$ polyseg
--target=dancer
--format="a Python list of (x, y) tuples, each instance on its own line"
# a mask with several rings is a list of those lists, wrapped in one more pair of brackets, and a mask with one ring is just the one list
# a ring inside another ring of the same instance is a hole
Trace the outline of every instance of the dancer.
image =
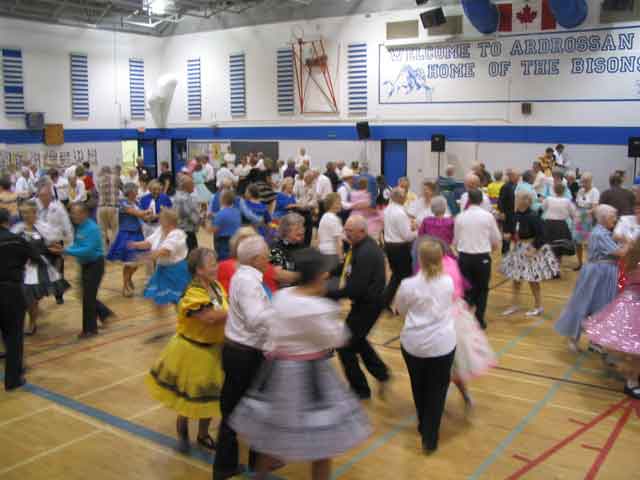
[(99, 320), (103, 326), (107, 325), (108, 319), (114, 315), (112, 311), (97, 299), (100, 284), (104, 275), (105, 266), (102, 236), (100, 229), (94, 220), (89, 216), (90, 212), (88, 206), (84, 203), (74, 203), (71, 207), (70, 214), (72, 222), (76, 225), (73, 244), (66, 248), (56, 244), (49, 247), (52, 252), (60, 254), (64, 253), (75, 257), (80, 266), (80, 282), (82, 286), (82, 332), (78, 335), (78, 339), (85, 339), (99, 334), (97, 322)]
[(9, 231), (10, 211), (0, 207), (0, 330), (6, 351), (4, 378), (5, 391), (9, 391), (21, 387), (25, 383), (23, 363), (24, 337), (23, 333), (25, 312), (26, 308), (22, 291), (24, 269), (28, 261), (39, 263), (42, 257), (31, 248), (25, 240)]
[(611, 231), (615, 226), (617, 219), (617, 214), (615, 208), (602, 204), (595, 209), (595, 213), (598, 224), (591, 233), (588, 248), (588, 262), (581, 271), (572, 295), (559, 319), (555, 325), (555, 330), (562, 335), (568, 337), (568, 344), (570, 351), (579, 351), (578, 342), (581, 334), (582, 322), (587, 316), (597, 313), (614, 299), (616, 292), (618, 276), (618, 270), (617, 259), (624, 256), (629, 248), (625, 245), (621, 246), (613, 240)]
[[(342, 209), (341, 199), (338, 193), (330, 193), (325, 200), (325, 212), (320, 221), (317, 234), (318, 238), (318, 249), (324, 254), (332, 257), (338, 268), (344, 260), (343, 246), (344, 240), (344, 231), (341, 219), (338, 214)], [(342, 270), (340, 269), (337, 274)]]
[(595, 208), (599, 203), (600, 193), (592, 184), (592, 174), (586, 171), (581, 178), (582, 187), (578, 191), (576, 199), (577, 211), (574, 235), (574, 239), (576, 243), (576, 254), (578, 261), (578, 265), (573, 269), (576, 271), (581, 270), (583, 263), (583, 257), (584, 245), (588, 243), (591, 232), (593, 228), (594, 220), (593, 212)]
[(371, 375), (378, 380), (380, 388), (380, 396), (384, 398), (390, 375), (388, 368), (367, 340), (367, 336), (375, 324), (384, 306), (383, 294), (385, 285), (385, 259), (382, 251), (375, 241), (367, 234), (367, 222), (362, 216), (350, 216), (345, 226), (345, 235), (352, 248), (346, 258), (339, 287), (329, 291), (328, 297), (336, 299), (349, 298), (352, 302), (346, 323), (353, 334), (348, 344), (337, 351), (347, 378), (352, 389), (360, 399), (370, 399), (371, 392), (368, 382), (359, 364), (359, 357)]
[(47, 244), (49, 243), (46, 234), (50, 229), (47, 225), (37, 221), (37, 205), (32, 200), (22, 203), (19, 210), (24, 222), (15, 225), (12, 231), (26, 240), (34, 250), (40, 254), (42, 260), (38, 263), (29, 261), (25, 267), (23, 291), (29, 317), (29, 323), (24, 335), (34, 335), (37, 331), (37, 321), (40, 313), (39, 301), (46, 296), (61, 297), (66, 290), (70, 288), (70, 284), (63, 278), (60, 273), (46, 258), (44, 254), (49, 252)]
[(540, 282), (554, 278), (559, 272), (559, 264), (553, 252), (545, 240), (543, 220), (531, 209), (531, 197), (527, 192), (521, 191), (516, 194), (515, 235), (515, 246), (504, 258), (501, 265), (501, 271), (505, 276), (513, 281), (513, 302), (511, 307), (504, 311), (503, 315), (510, 315), (518, 311), (520, 307), (518, 305), (522, 281), (528, 282), (534, 298), (534, 309), (526, 312), (525, 316), (540, 316), (543, 312)]
[(207, 248), (197, 248), (188, 255), (188, 266), (192, 279), (178, 304), (178, 319), (176, 332), (155, 363), (146, 379), (146, 383), (152, 396), (167, 407), (177, 412), (177, 432), (179, 440), (179, 451), (186, 452), (190, 447), (188, 419), (199, 419), (197, 443), (206, 449), (215, 450), (215, 442), (209, 434), (211, 419), (218, 409), (223, 378), (221, 354), (224, 337), (224, 327), (228, 309), (226, 295), (221, 285), (216, 281), (217, 265), (215, 252)]
[(495, 219), (492, 214), (481, 207), (483, 196), (482, 191), (474, 189), (468, 192), (469, 207), (457, 216), (454, 226), (454, 239), (453, 243), (459, 255), (458, 262), (463, 276), (472, 283), (466, 295), (467, 302), (476, 309), (475, 314), (482, 328), (486, 330), (485, 314), (489, 290), (489, 283), (491, 275), (491, 252), (501, 246), (502, 238)]
[(312, 462), (312, 479), (317, 480), (329, 480), (331, 472), (331, 458), (354, 447), (366, 439), (371, 432), (365, 413), (357, 400), (336, 373), (332, 365), (330, 351), (348, 342), (349, 332), (340, 319), (340, 307), (336, 302), (320, 297), (325, 294), (332, 262), (315, 249), (303, 249), (296, 254), (296, 266), (301, 278), (299, 285), (279, 291), (274, 297), (270, 318), (278, 319), (270, 323), (269, 345), (273, 348), (251, 388), (235, 409), (230, 421), (232, 428), (246, 437), (250, 445), (260, 453), (257, 463), (257, 478), (262, 480), (275, 460)]
[[(219, 427), (213, 476), (214, 480), (224, 480), (242, 472), (238, 462), (238, 444), (235, 431), (230, 426), (228, 419), (251, 385), (264, 359), (262, 351), (267, 339), (269, 317), (264, 315), (270, 311), (272, 293), (263, 282), (263, 274), (269, 265), (269, 256), (267, 244), (261, 236), (254, 235), (243, 240), (238, 246), (238, 257), (239, 267), (232, 279), (229, 294), (229, 311), (225, 328), (225, 337), (222, 355), (225, 377), (221, 394), (221, 411), (222, 417)], [(250, 452), (249, 457), (250, 467), (255, 463), (255, 452)]]
[(384, 212), (384, 233), (385, 251), (392, 274), (384, 294), (385, 307), (392, 309), (395, 295), (401, 281), (410, 276), (412, 272), (412, 266), (411, 251), (413, 243), (417, 236), (417, 226), (412, 218), (407, 213), (404, 206), (406, 197), (406, 191), (398, 187), (392, 190), (391, 201)]
[[(615, 241), (624, 242), (632, 242), (639, 238), (640, 238), (640, 203), (636, 203), (633, 215), (629, 215), (621, 216), (614, 230), (613, 236)], [(622, 258), (619, 263), (619, 268), (618, 291), (622, 292), (624, 289), (626, 281), (625, 261)]]
[(398, 290), (396, 302), (400, 315), (404, 317), (404, 326), (400, 338), (403, 357), (409, 372), (413, 396), (418, 418), (418, 431), (421, 435), (423, 452), (429, 454), (435, 452), (438, 446), (439, 430), (449, 384), (456, 346), (456, 334), (453, 319), (449, 312), (453, 304), (454, 292), (453, 279), (442, 271), (443, 251), (439, 242), (431, 240), (425, 240), (420, 243), (418, 254), (421, 270), (419, 274), (403, 281)]
[(614, 301), (598, 313), (588, 318), (584, 323), (584, 329), (591, 341), (612, 353), (617, 353), (624, 356), (627, 363), (626, 380), (624, 392), (635, 399), (640, 399), (640, 385), (639, 380), (640, 370), (640, 241), (636, 239), (625, 258), (625, 268), (628, 273), (628, 279), (624, 291), (616, 297)]
[(150, 249), (149, 258), (156, 263), (156, 270), (148, 281), (144, 293), (144, 297), (153, 300), (158, 307), (169, 304), (177, 304), (190, 281), (190, 276), (186, 260), (188, 252), (185, 233), (177, 228), (177, 213), (171, 209), (163, 209), (159, 216), (160, 227), (150, 236), (143, 241), (129, 242), (129, 248), (140, 250)]
[(551, 247), (554, 254), (558, 260), (558, 264), (562, 262), (562, 256), (570, 256), (575, 254), (575, 243), (569, 225), (573, 224), (573, 220), (576, 215), (576, 209), (571, 199), (566, 197), (565, 194), (568, 190), (563, 183), (556, 183), (553, 187), (554, 195), (548, 197), (543, 201), (544, 221), (544, 234)]
[(199, 205), (202, 212), (206, 212), (206, 207), (210, 202), (212, 195), (211, 191), (207, 188), (206, 183), (208, 179), (207, 174), (202, 159), (199, 159), (196, 164), (192, 176), (195, 191), (194, 192), (195, 199)]
[(235, 205), (235, 194), (231, 191), (224, 191), (221, 196), (220, 201), (221, 208), (211, 222), (210, 230), (214, 237), (214, 246), (220, 260), (226, 260), (230, 255), (230, 248), (229, 246), (230, 240), (242, 224), (242, 220), (240, 210)]
[(369, 186), (369, 180), (365, 177), (360, 177), (356, 183), (357, 189), (352, 192), (350, 197), (351, 207), (351, 215), (362, 215), (367, 221), (367, 229), (370, 236), (380, 243), (381, 240), (381, 233), (384, 227), (384, 221), (383, 212), (371, 206), (372, 197), (368, 190)]
[(133, 296), (135, 287), (133, 283), (132, 278), (138, 267), (137, 257), (139, 253), (128, 245), (132, 242), (137, 242), (144, 241), (142, 229), (142, 221), (150, 216), (149, 211), (144, 211), (138, 208), (136, 201), (138, 186), (137, 184), (130, 182), (123, 185), (123, 192), (124, 198), (119, 200), (118, 222), (119, 226), (118, 234), (112, 244), (106, 258), (110, 261), (118, 261), (123, 263), (123, 288), (122, 293), (124, 297), (129, 297)]

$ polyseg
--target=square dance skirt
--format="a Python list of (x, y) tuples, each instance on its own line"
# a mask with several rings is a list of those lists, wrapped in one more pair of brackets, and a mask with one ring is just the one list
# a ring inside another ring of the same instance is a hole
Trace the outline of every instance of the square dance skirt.
[(519, 281), (538, 282), (554, 278), (560, 271), (559, 264), (554, 254), (549, 245), (544, 245), (532, 256), (528, 256), (526, 253), (531, 244), (524, 242), (519, 242), (504, 258), (501, 264), (500, 271), (508, 278), (512, 280)]
[(187, 418), (198, 419), (210, 418), (219, 411), (219, 399), (224, 376), (221, 363), (221, 345), (215, 344), (203, 344), (189, 339), (181, 335), (175, 335), (169, 342), (145, 379), (146, 384), (152, 397), (170, 409)]
[(231, 415), (230, 426), (239, 434), (245, 437), (251, 447), (258, 452), (289, 461), (311, 461), (334, 457), (354, 447), (365, 440), (372, 433), (367, 417), (359, 402), (338, 377), (328, 358), (316, 360), (299, 361), (291, 360), (270, 360), (264, 363), (253, 385)]
[(168, 265), (162, 265), (158, 264), (155, 271), (149, 280), (144, 291), (144, 297), (153, 300), (157, 305), (177, 304), (182, 296), (191, 279), (186, 260), (183, 260), (177, 263)]

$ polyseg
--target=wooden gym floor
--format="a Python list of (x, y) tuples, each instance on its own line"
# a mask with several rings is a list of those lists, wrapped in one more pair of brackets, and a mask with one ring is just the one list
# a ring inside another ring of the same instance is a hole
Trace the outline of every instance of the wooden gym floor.
[[(564, 479), (640, 480), (640, 404), (631, 402), (621, 392), (622, 382), (604, 369), (597, 355), (569, 353), (563, 340), (551, 329), (574, 285), (573, 259), (566, 259), (562, 279), (543, 284), (545, 314), (531, 320), (521, 314), (505, 319), (498, 315), (510, 301), (510, 286), (495, 272), (488, 308), (489, 338), (500, 359), (499, 367), (470, 385), (476, 407), (468, 416), (458, 392), (451, 389), (442, 426), (439, 452), (428, 458), (421, 454), (408, 378), (399, 349), (400, 319), (383, 316), (370, 337), (394, 374), (392, 389), (385, 402), (377, 397), (365, 404), (375, 432), (365, 444), (335, 459), (333, 479)], [(68, 277), (74, 285), (62, 307), (47, 299), (41, 304), (47, 315), (41, 319), (38, 334), (26, 341), (27, 388), (11, 394), (0, 391), (0, 479), (97, 480), (146, 479), (211, 479), (211, 456), (194, 447), (188, 456), (175, 452), (175, 415), (150, 398), (143, 383), (144, 375), (174, 331), (174, 315), (170, 309), (160, 314), (140, 296), (146, 273), (141, 269), (136, 275), (137, 296), (128, 300), (120, 295), (121, 268), (110, 264), (99, 297), (119, 315), (116, 321), (96, 338), (85, 342), (75, 339), (81, 324), (73, 261), (68, 261)], [(308, 466), (293, 464), (275, 473), (274, 479), (309, 479)], [(531, 300), (529, 292), (523, 288), (525, 302)], [(216, 418), (211, 427), (215, 437)]]

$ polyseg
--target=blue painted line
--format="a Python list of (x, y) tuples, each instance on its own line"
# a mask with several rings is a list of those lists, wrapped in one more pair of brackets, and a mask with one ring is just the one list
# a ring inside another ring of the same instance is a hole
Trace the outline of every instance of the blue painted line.
[(416, 422), (418, 418), (414, 415), (412, 415), (407, 417), (400, 422), (392, 429), (385, 434), (374, 441), (367, 447), (336, 469), (334, 471), (331, 478), (333, 480), (337, 479), (344, 474), (360, 461), (367, 457), (376, 450), (382, 447), (403, 430)]
[[(364, 450), (353, 457), (347, 462), (336, 469), (332, 477), (334, 479), (345, 473), (357, 463), (365, 458), (376, 450), (381, 448), (400, 432), (417, 421), (417, 416), (412, 416), (404, 419), (395, 425), (394, 428), (381, 437)], [(521, 341), (528, 336), (540, 325), (546, 320), (542, 318), (523, 330), (522, 333), (513, 339), (498, 352), (496, 352), (496, 356), (500, 357), (515, 347)], [(580, 368), (577, 364), (573, 368)]]
[(477, 480), (486, 472), (489, 467), (495, 463), (498, 459), (511, 444), (517, 436), (523, 432), (530, 422), (534, 420), (537, 416), (555, 396), (564, 381), (569, 380), (572, 375), (580, 369), (581, 365), (587, 355), (583, 352), (578, 358), (572, 367), (569, 368), (563, 375), (562, 380), (555, 381), (547, 393), (514, 428), (484, 461), (467, 480)]
[(521, 334), (511, 340), (500, 350), (496, 354), (498, 358), (499, 358), (512, 349), (521, 341), (528, 336), (539, 326), (546, 321), (544, 318), (540, 318), (534, 323), (528, 327), (523, 330)]
[[(36, 385), (28, 383), (22, 389), (32, 394), (45, 399), (61, 406), (97, 420), (110, 426), (159, 445), (177, 451), (178, 443), (176, 439), (134, 423), (122, 418), (101, 410), (82, 403), (78, 401)], [(197, 448), (192, 448), (188, 454), (182, 454), (205, 463), (212, 466), (215, 454), (208, 454)], [(281, 477), (271, 474), (267, 475), (267, 480), (286, 480)], [(253, 478), (252, 474), (247, 472), (244, 466), (246, 472), (242, 475), (246, 478)], [(4, 375), (0, 371), (0, 381), (4, 380)]]

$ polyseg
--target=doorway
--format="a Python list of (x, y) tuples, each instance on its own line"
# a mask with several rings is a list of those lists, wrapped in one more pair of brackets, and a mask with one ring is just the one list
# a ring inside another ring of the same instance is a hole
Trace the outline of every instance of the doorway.
[(393, 186), (397, 185), (398, 179), (407, 175), (407, 140), (382, 140), (382, 174), (384, 175), (388, 185)]
[(140, 156), (142, 156), (145, 168), (148, 170), (150, 178), (157, 178), (157, 145), (155, 139), (142, 139), (138, 141), (138, 151)]

